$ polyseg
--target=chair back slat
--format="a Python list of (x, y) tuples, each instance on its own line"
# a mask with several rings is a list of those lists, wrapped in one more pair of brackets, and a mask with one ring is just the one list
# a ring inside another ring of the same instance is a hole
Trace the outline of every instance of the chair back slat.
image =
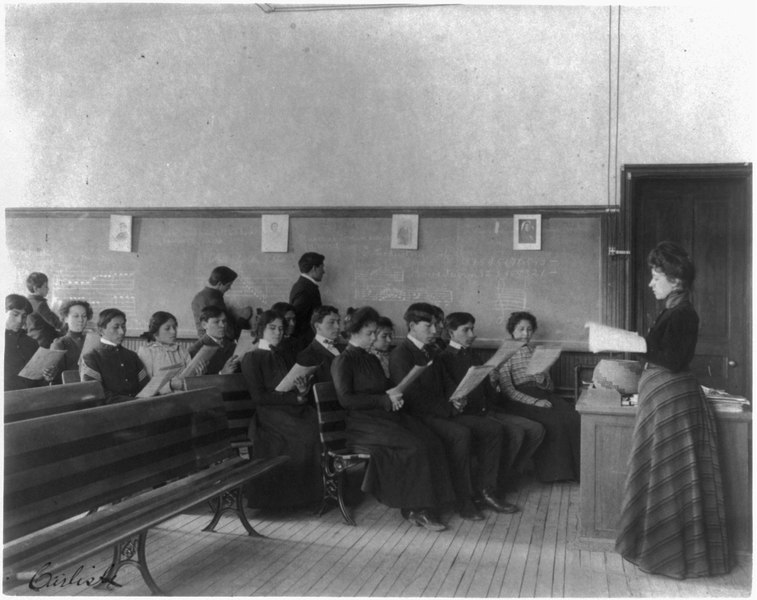
[(233, 441), (248, 441), (249, 424), (255, 413), (255, 406), (250, 396), (246, 381), (241, 373), (220, 375), (205, 375), (185, 378), (185, 389), (190, 390), (199, 389), (207, 387), (217, 387), (221, 393), (231, 435)]
[(90, 381), (63, 385), (46, 386), (6, 392), (4, 396), (4, 417), (6, 423), (24, 420), (100, 406), (105, 404), (105, 395), (101, 383), (96, 381)]
[(333, 451), (343, 450), (346, 446), (346, 436), (345, 432), (347, 411), (340, 405), (333, 383), (329, 382), (316, 383), (313, 388), (318, 418), (320, 439), (324, 447)]
[(4, 535), (6, 540), (11, 540), (100, 506), (148, 489), (175, 477), (182, 477), (207, 467), (229, 456), (230, 450), (229, 432), (220, 394), (214, 387), (200, 390), (170, 394), (9, 423), (4, 425), (5, 445)]

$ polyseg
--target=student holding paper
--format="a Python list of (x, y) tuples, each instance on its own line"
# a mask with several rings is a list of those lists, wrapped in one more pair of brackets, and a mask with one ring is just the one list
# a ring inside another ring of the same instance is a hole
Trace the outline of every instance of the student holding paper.
[[(157, 311), (151, 317), (148, 324), (148, 330), (141, 336), (148, 339), (149, 343), (138, 348), (138, 355), (143, 363), (150, 378), (156, 377), (162, 369), (176, 365), (179, 374), (192, 361), (188, 350), (176, 342), (178, 325), (176, 317), (170, 313), (163, 311)], [(184, 390), (184, 378), (178, 374), (166, 382), (157, 392), (163, 394)], [(196, 372), (191, 375), (201, 375), (204, 370), (204, 365), (200, 365)]]
[(290, 355), (278, 351), (284, 332), (283, 316), (278, 312), (270, 310), (262, 312), (258, 324), (259, 347), (243, 356), (241, 368), (257, 411), (250, 425), (250, 437), (253, 441), (253, 458), (268, 458), (283, 455), (290, 456), (290, 462), (258, 479), (247, 490), (248, 504), (252, 507), (284, 507), (314, 504), (322, 499), (322, 486), (320, 462), (320, 445), (316, 409), (308, 403), (309, 380), (306, 376), (297, 377), (293, 391), (277, 392), (276, 388), (294, 364)]
[(376, 339), (369, 350), (369, 352), (378, 358), (387, 379), (390, 379), (389, 362), (389, 356), (394, 334), (394, 324), (388, 317), (380, 316), (377, 325)]
[(200, 323), (205, 332), (189, 349), (189, 354), (193, 359), (203, 346), (217, 347), (216, 352), (212, 355), (206, 366), (205, 372), (209, 374), (226, 374), (238, 372), (240, 363), (239, 358), (235, 354), (236, 345), (233, 339), (227, 338), (227, 326), (228, 320), (226, 311), (218, 306), (207, 306), (200, 311)]
[(673, 242), (660, 242), (648, 255), (648, 264), (651, 270), (650, 287), (656, 299), (664, 302), (664, 308), (646, 335), (646, 365), (639, 382), (639, 401), (615, 551), (644, 571), (675, 578), (710, 577), (729, 573), (732, 563), (727, 534), (716, 424), (712, 410), (689, 368), (697, 343), (699, 319), (691, 300), (691, 289), (696, 269), (687, 251)]
[(284, 319), (285, 329), (283, 338), (279, 346), (280, 350), (290, 353), (294, 358), (306, 345), (302, 339), (295, 336), (297, 318), (294, 306), (287, 302), (275, 302), (270, 309), (281, 313)]
[(544, 439), (534, 456), (537, 476), (541, 482), (568, 481), (579, 481), (580, 471), (580, 417), (573, 404), (552, 393), (554, 386), (548, 372), (529, 374), (529, 363), (534, 352), (530, 340), (537, 328), (536, 317), (527, 311), (512, 312), (507, 323), (507, 330), (513, 339), (524, 344), (513, 356), (492, 372), (492, 382), (502, 393), (502, 404), (508, 412), (541, 423), (546, 429)]
[(126, 314), (115, 308), (109, 308), (99, 312), (97, 324), (100, 340), (92, 349), (81, 356), (80, 371), (82, 381), (99, 380), (104, 388), (107, 404), (133, 399), (150, 379), (136, 352), (122, 346), (126, 331)]
[[(508, 412), (497, 404), (497, 395), (487, 375), (482, 382), (466, 396), (463, 414), (482, 416), (500, 423), (504, 430), (505, 442), (501, 459), (499, 480), (501, 486), (526, 471), (545, 434), (544, 426), (537, 422)], [(449, 399), (464, 378), (469, 369), (482, 366), (482, 362), (471, 349), (476, 337), (474, 329), (475, 319), (472, 314), (464, 312), (449, 313), (445, 320), (445, 325), (450, 343), (438, 357), (443, 375), (445, 394)]]
[(64, 335), (54, 340), (49, 348), (57, 350), (64, 350), (66, 353), (59, 367), (55, 383), (61, 383), (60, 373), (65, 370), (79, 369), (79, 361), (86, 336), (86, 328), (93, 315), (92, 309), (88, 302), (81, 300), (69, 300), (62, 305), (60, 315), (64, 323), (63, 328)]
[(438, 511), (441, 506), (453, 503), (455, 499), (442, 442), (419, 421), (402, 410), (402, 394), (391, 391), (391, 383), (384, 373), (379, 361), (368, 351), (375, 341), (379, 315), (372, 307), (363, 307), (354, 311), (347, 331), (350, 336), (348, 347), (332, 362), (331, 370), (339, 402), (348, 412), (346, 433), (349, 445), (368, 449), (371, 456), (363, 482), (363, 490), (373, 494), (383, 504), (402, 509), (403, 514), (409, 521), (432, 531), (440, 531), (446, 528), (439, 520)]
[(19, 373), (34, 355), (39, 347), (36, 341), (27, 336), (23, 328), (27, 315), (31, 313), (32, 308), (29, 302), (25, 297), (18, 294), (11, 294), (6, 296), (5, 303), (6, 310), (4, 364), (4, 390), (9, 391), (30, 388), (45, 385), (53, 379), (55, 373), (51, 370), (47, 372), (44, 379), (34, 380), (19, 376)]
[[(496, 497), (497, 478), (503, 443), (503, 430), (497, 423), (481, 417), (461, 414), (462, 404), (449, 402), (444, 392), (441, 372), (435, 359), (435, 351), (431, 346), (436, 337), (433, 312), (428, 310), (425, 303), (410, 305), (404, 316), (408, 329), (408, 336), (397, 345), (390, 355), (389, 365), (392, 382), (396, 385), (417, 365), (429, 365), (405, 391), (403, 397), (408, 410), (441, 438), (450, 464), (452, 481), (456, 496), (457, 510), (462, 517), (469, 520), (480, 520), (484, 518), (477, 505), (490, 508), (498, 512), (513, 513), (519, 510), (517, 506), (500, 500)], [(479, 470), (472, 475), (471, 457), (475, 454)]]

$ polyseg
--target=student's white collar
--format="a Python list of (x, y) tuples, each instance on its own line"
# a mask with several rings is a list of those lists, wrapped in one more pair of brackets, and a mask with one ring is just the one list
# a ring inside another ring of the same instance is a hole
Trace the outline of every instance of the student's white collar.
[(318, 282), (308, 275), (303, 273), (301, 273), (300, 276), (309, 280), (317, 286), (319, 285), (319, 282)]
[(325, 347), (329, 348), (333, 347), (336, 343), (336, 341), (325, 337), (319, 334), (316, 334), (315, 339), (317, 341), (322, 345)]
[(258, 349), (270, 351), (272, 347), (271, 343), (267, 340), (261, 338), (258, 343)]
[(100, 341), (101, 343), (105, 345), (116, 347), (119, 345), (117, 344), (116, 344), (102, 337), (101, 336)]
[(424, 349), (425, 344), (421, 342), (411, 334), (408, 334), (407, 338), (420, 350)]
[(450, 340), (449, 342), (449, 346), (451, 346), (451, 347), (459, 350), (463, 349), (463, 346), (457, 342), (453, 340)]

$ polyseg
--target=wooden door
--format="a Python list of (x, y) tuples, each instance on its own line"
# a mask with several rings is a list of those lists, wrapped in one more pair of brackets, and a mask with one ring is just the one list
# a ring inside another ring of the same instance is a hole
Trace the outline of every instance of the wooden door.
[(693, 298), (700, 320), (699, 338), (695, 357), (691, 367), (701, 384), (751, 397), (751, 165), (676, 165), (672, 166), (628, 166), (624, 169), (626, 222), (630, 229), (630, 328), (645, 334), (662, 308), (649, 289), (650, 272), (646, 260), (649, 251), (660, 241), (667, 240), (679, 243), (690, 252), (697, 269)]

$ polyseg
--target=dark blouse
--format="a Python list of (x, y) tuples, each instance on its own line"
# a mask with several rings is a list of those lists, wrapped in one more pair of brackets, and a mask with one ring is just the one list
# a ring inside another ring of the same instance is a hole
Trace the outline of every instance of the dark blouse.
[(6, 329), (5, 334), (4, 367), (4, 390), (9, 391), (41, 386), (48, 383), (44, 380), (31, 380), (17, 375), (37, 351), (38, 346), (37, 342), (30, 338), (22, 329), (17, 332)]
[(296, 389), (286, 392), (276, 392), (275, 388), (285, 376), (294, 364), (289, 355), (275, 349), (267, 350), (257, 348), (242, 358), (241, 369), (248, 386), (253, 402), (258, 405), (299, 405), (297, 398), (298, 393)]
[(391, 387), (391, 382), (386, 378), (382, 367), (377, 357), (360, 348), (349, 344), (346, 349), (338, 356), (334, 358), (331, 367), (331, 373), (340, 404), (345, 408), (351, 411), (369, 411), (385, 417), (386, 412), (391, 411), (392, 403), (385, 391)]
[(674, 307), (664, 309), (658, 316), (646, 336), (647, 350), (646, 358), (649, 362), (666, 368), (673, 372), (678, 372), (686, 369), (693, 358), (697, 342), (699, 319), (697, 314), (689, 300), (683, 300)]
[(94, 348), (83, 355), (80, 370), (82, 381), (94, 380), (102, 383), (107, 399), (114, 400), (119, 396), (127, 396), (134, 397), (139, 392), (149, 379), (145, 369), (136, 352), (122, 346), (114, 346), (99, 342)]

